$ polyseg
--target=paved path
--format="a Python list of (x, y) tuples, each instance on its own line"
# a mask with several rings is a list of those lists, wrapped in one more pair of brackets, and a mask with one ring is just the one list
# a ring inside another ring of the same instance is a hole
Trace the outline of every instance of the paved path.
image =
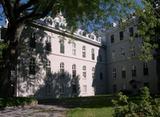
[(30, 107), (18, 107), (12, 108), (14, 107), (7, 108), (4, 110), (0, 110), (0, 117), (66, 117), (66, 111), (67, 109), (60, 107), (56, 106), (44, 105), (36, 105), (38, 106)]

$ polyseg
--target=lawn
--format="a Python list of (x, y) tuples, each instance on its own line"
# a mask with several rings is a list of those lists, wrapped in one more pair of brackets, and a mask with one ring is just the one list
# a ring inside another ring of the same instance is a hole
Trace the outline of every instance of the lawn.
[(102, 108), (75, 108), (68, 111), (67, 116), (68, 117), (112, 117), (113, 112), (113, 108), (111, 107), (104, 107)]

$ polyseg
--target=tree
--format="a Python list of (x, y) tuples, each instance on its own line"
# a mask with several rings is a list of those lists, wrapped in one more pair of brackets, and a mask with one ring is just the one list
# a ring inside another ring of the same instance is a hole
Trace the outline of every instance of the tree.
[[(149, 61), (154, 58), (157, 62), (157, 69), (158, 79), (158, 83), (159, 85), (160, 83), (160, 1), (158, 0), (142, 0), (142, 3), (144, 7), (143, 9), (137, 9), (138, 21), (139, 19), (138, 28), (139, 34), (143, 39), (143, 43), (142, 50), (143, 54), (141, 55), (141, 59), (145, 61)], [(159, 91), (160, 91), (160, 87), (159, 86)], [(153, 51), (154, 50), (156, 51)]]
[[(112, 20), (119, 19), (119, 17), (125, 16), (128, 12), (128, 10), (137, 2), (131, 1), (129, 0), (124, 2), (123, 0), (116, 1), (110, 0), (57, 0), (4, 0), (0, 0), (0, 4), (3, 9), (4, 13), (4, 17), (8, 19), (8, 25), (5, 40), (4, 38), (4, 43), (7, 44), (7, 48), (3, 52), (3, 56), (5, 68), (1, 69), (5, 72), (1, 72), (6, 74), (9, 79), (11, 75), (11, 71), (16, 71), (17, 58), (19, 53), (19, 47), (20, 43), (19, 42), (21, 33), (26, 24), (47, 15), (52, 15), (50, 16), (54, 17), (61, 11), (66, 19), (69, 28), (73, 30), (77, 27), (80, 22), (83, 26), (89, 26), (84, 24), (88, 24), (94, 27), (94, 29), (97, 29), (101, 27), (104, 28), (109, 21), (108, 19), (112, 17), (113, 15)], [(3, 73), (2, 77), (6, 77)], [(15, 83), (14, 81), (13, 84)]]

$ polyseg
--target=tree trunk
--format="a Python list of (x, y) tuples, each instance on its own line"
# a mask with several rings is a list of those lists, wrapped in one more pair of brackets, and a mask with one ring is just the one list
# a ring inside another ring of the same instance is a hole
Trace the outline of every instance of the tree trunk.
[[(10, 24), (8, 25), (8, 28), (6, 33), (5, 43), (7, 43), (8, 44), (8, 48), (6, 50), (4, 54), (4, 60), (5, 61), (4, 64), (5, 64), (5, 69), (4, 68), (2, 73), (3, 73), (2, 76), (3, 78), (2, 79), (4, 79), (3, 81), (4, 81), (3, 86), (1, 86), (3, 88), (3, 92), (0, 93), (3, 93), (3, 97), (12, 97), (12, 96), (16, 96), (16, 87), (17, 85), (16, 84), (17, 84), (17, 74), (16, 73), (17, 72), (17, 69), (16, 68), (17, 68), (17, 58), (19, 54), (19, 40), (20, 40), (20, 36), (21, 34), (25, 25), (24, 24)], [(5, 92), (4, 94), (3, 92)], [(2, 90), (2, 89), (1, 89)]]

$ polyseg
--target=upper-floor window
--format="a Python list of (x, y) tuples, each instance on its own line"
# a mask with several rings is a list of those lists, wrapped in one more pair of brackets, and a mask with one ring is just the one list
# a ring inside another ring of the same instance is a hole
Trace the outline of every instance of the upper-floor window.
[(51, 73), (51, 63), (48, 59), (46, 62), (46, 71), (47, 73)]
[(35, 58), (31, 58), (30, 60), (29, 67), (29, 74), (35, 75), (35, 71), (36, 73), (35, 69), (36, 65), (35, 62)]
[(132, 77), (136, 77), (136, 66), (134, 64), (132, 67)]
[(113, 78), (116, 79), (116, 68), (113, 68), (112, 73)]
[(76, 55), (76, 43), (73, 42), (72, 45), (72, 55)]
[(111, 35), (111, 40), (110, 38), (112, 44), (113, 42), (114, 44), (114, 35)]
[(84, 66), (82, 67), (83, 73), (83, 78), (86, 78), (86, 66)]
[(103, 80), (103, 74), (104, 73), (100, 72), (100, 80)]
[(74, 63), (72, 66), (72, 78), (75, 78), (76, 76), (76, 65)]
[(65, 49), (64, 40), (60, 40), (60, 53), (65, 53)]
[(46, 49), (47, 51), (51, 51), (51, 37), (49, 36), (47, 36), (46, 43)]
[(86, 47), (84, 45), (82, 48), (82, 57), (85, 58), (86, 56)]
[(115, 50), (112, 50), (112, 59), (115, 59)]
[(135, 57), (136, 53), (135, 52), (135, 47), (131, 47), (130, 49), (131, 57)]
[(120, 40), (123, 40), (124, 36), (124, 34), (122, 30), (120, 33), (119, 31)]
[(124, 56), (125, 56), (125, 52), (124, 48), (121, 48), (121, 55)]
[(95, 67), (92, 67), (92, 77), (94, 80), (95, 76)]
[(129, 29), (129, 33), (130, 37), (133, 37), (134, 35), (134, 31), (133, 27), (130, 27)]
[(64, 73), (64, 63), (62, 61), (60, 64), (60, 72), (63, 73)]
[(35, 48), (36, 46), (36, 33), (34, 33), (36, 32), (32, 33), (30, 40), (30, 44), (29, 42), (31, 48)]
[(125, 67), (122, 67), (122, 78), (126, 78), (126, 71)]
[(143, 73), (144, 75), (148, 75), (149, 74), (148, 67), (147, 63), (143, 63)]
[(91, 54), (92, 60), (95, 60), (95, 52), (93, 48), (91, 50)]

